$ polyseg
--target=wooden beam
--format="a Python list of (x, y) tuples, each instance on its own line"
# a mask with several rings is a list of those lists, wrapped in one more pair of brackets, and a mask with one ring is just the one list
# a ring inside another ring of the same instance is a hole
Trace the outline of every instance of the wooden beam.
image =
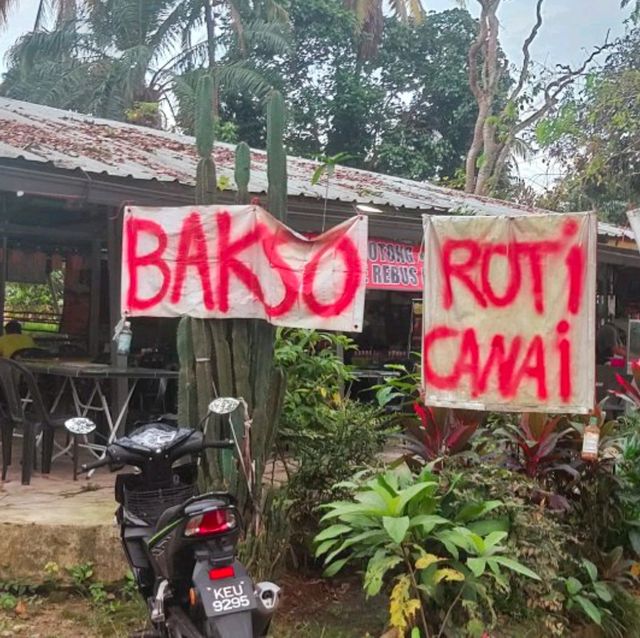
[(91, 249), (91, 275), (90, 298), (89, 329), (89, 338), (88, 342), (90, 355), (94, 357), (98, 355), (99, 351), (100, 306), (101, 294), (101, 242), (96, 240), (92, 242)]
[(89, 179), (78, 171), (67, 171), (49, 168), (40, 163), (0, 159), (0, 190), (11, 192), (21, 191), (28, 195), (46, 197), (52, 199), (78, 200), (86, 203), (99, 204), (118, 208), (126, 202), (134, 202), (139, 205), (168, 205), (191, 204), (194, 199), (194, 187), (173, 182), (162, 182), (155, 180), (138, 180), (122, 178), (111, 178), (103, 179), (98, 174)]
[(53, 226), (27, 226), (12, 224), (6, 224), (2, 223), (0, 226), (0, 234), (11, 237), (18, 238), (32, 238), (38, 240), (44, 241), (48, 240), (71, 243), (88, 243), (95, 240), (96, 232), (81, 232), (65, 229), (58, 229)]

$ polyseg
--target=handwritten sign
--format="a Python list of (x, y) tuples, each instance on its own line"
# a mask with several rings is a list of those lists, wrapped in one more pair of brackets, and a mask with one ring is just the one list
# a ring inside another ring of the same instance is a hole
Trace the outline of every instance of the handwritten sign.
[(372, 289), (414, 292), (422, 292), (423, 286), (422, 263), (420, 259), (420, 251), (419, 246), (377, 239), (370, 239), (368, 243), (368, 265), (367, 288)]
[(426, 250), (422, 373), (426, 402), (432, 405), (503, 411), (586, 412), (594, 407), (595, 369), (594, 335), (595, 327), (595, 272), (597, 231), (595, 214), (533, 215), (514, 218), (443, 216), (424, 216)]
[(170, 208), (128, 207), (124, 213), (121, 311), (128, 316), (149, 316), (168, 317), (186, 315), (202, 318), (260, 318), (277, 325), (353, 332), (362, 330), (366, 275), (367, 219), (361, 216), (352, 218), (312, 239), (305, 238), (288, 228), (258, 206), (209, 206)]

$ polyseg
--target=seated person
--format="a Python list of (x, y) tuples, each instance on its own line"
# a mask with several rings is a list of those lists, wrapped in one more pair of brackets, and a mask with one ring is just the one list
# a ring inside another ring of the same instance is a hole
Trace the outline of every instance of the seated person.
[(614, 357), (624, 357), (626, 353), (625, 349), (622, 345), (617, 329), (613, 322), (613, 318), (611, 316), (608, 321), (598, 330), (596, 337), (596, 361), (597, 365), (603, 365), (610, 364)]
[(22, 328), (20, 323), (16, 321), (9, 321), (5, 327), (5, 334), (0, 337), (0, 356), (7, 358), (11, 358), (17, 351), (27, 348), (33, 348), (37, 347), (32, 337), (29, 335), (22, 334)]

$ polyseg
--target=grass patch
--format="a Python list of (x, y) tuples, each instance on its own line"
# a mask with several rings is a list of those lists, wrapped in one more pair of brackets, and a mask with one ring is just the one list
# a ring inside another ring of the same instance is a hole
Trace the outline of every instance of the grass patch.
[(33, 332), (56, 333), (59, 331), (59, 327), (57, 324), (53, 324), (37, 322), (31, 322), (27, 321), (22, 324), (24, 332)]

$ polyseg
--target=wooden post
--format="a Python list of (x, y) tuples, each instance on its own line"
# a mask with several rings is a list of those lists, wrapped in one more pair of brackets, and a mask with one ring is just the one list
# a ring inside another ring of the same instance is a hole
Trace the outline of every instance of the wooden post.
[[(122, 226), (123, 210), (113, 210), (107, 221), (107, 239), (109, 282), (109, 289), (110, 341), (111, 365), (117, 367), (120, 362), (117, 352), (117, 345), (113, 339), (114, 330), (121, 317), (120, 310), (121, 266), (122, 236)], [(128, 389), (128, 381), (124, 378), (117, 378), (112, 384), (111, 410), (114, 415), (119, 414), (126, 400)]]
[(6, 286), (7, 267), (8, 259), (8, 243), (7, 236), (3, 235), (1, 239), (1, 246), (2, 254), (0, 260), (0, 326), (4, 326), (5, 322), (5, 308)]
[[(6, 233), (2, 233), (0, 241), (0, 247), (2, 254), (0, 257), (0, 334), (3, 334), (3, 327), (5, 323), (5, 311), (6, 285), (8, 258), (8, 239)], [(8, 215), (7, 193), (0, 193), (0, 219), (2, 223), (6, 223)]]
[(91, 247), (91, 276), (90, 299), (89, 336), (88, 343), (90, 356), (94, 357), (98, 355), (99, 351), (100, 308), (101, 292), (101, 241), (93, 241)]

